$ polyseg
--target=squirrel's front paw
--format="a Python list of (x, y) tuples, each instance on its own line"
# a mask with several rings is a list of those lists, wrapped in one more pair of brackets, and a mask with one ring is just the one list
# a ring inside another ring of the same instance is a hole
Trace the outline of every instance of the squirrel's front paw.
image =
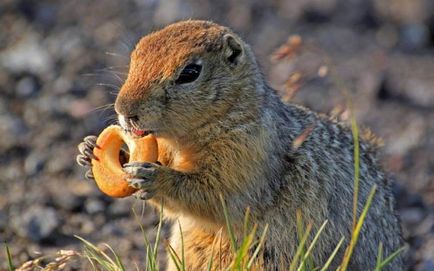
[(94, 177), (91, 168), (91, 161), (92, 159), (96, 159), (98, 158), (94, 155), (93, 150), (96, 146), (96, 143), (97, 137), (92, 135), (84, 138), (82, 144), (81, 142), (78, 146), (79, 154), (77, 155), (76, 160), (79, 165), (84, 167), (89, 168), (84, 176), (88, 179), (94, 179)]
[(131, 176), (127, 180), (129, 185), (140, 190), (137, 192), (137, 196), (145, 200), (152, 198), (155, 194), (156, 190), (156, 179), (157, 173), (161, 168), (161, 166), (155, 163), (139, 162), (132, 162), (123, 165), (123, 170)]

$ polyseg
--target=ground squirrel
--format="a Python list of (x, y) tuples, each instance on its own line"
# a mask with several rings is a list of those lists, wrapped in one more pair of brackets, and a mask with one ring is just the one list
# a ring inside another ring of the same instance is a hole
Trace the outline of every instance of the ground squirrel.
[[(190, 20), (176, 23), (142, 38), (132, 53), (128, 76), (117, 97), (115, 107), (121, 127), (132, 133), (141, 135), (152, 133), (157, 137), (159, 148), (159, 163), (133, 163), (124, 165), (124, 170), (131, 175), (130, 184), (141, 189), (143, 198), (157, 206), (164, 201), (167, 216), (179, 219), (183, 230), (187, 270), (205, 270), (211, 255), (211, 245), (219, 230), (223, 227), (222, 256), (224, 262), (230, 262), (229, 241), (225, 234), (225, 221), (219, 194), (224, 198), (236, 233), (240, 234), (246, 210), (249, 206), (251, 220), (262, 227), (268, 223), (269, 229), (264, 246), (258, 261), (259, 270), (281, 270), (282, 265), (288, 268), (298, 243), (296, 228), (296, 210), (300, 209), (305, 221), (311, 221), (316, 229), (327, 219), (329, 222), (312, 253), (316, 267), (322, 265), (344, 235), (348, 242), (351, 230), (354, 170), (353, 161), (353, 138), (350, 128), (295, 104), (284, 104), (264, 80), (249, 46), (229, 29), (211, 22)], [(402, 245), (399, 222), (394, 212), (394, 203), (387, 178), (383, 172), (369, 142), (361, 140), (360, 145), (360, 173), (359, 212), (363, 207), (371, 188), (375, 183), (378, 187), (348, 270), (374, 270), (379, 242), (383, 243), (384, 255), (389, 255)], [(90, 135), (80, 146), (79, 163), (88, 167), (96, 137)], [(384, 270), (403, 270), (403, 259), (399, 256)], [(172, 231), (171, 241), (176, 250), (180, 250), (178, 226)], [(310, 132), (298, 148), (294, 148), (294, 141), (309, 128)], [(343, 247), (330, 268), (336, 268), (342, 259)], [(170, 263), (169, 270), (176, 270)]]

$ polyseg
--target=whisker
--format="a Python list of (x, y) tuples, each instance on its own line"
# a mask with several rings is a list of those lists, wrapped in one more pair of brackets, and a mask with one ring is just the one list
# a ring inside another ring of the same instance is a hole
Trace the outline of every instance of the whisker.
[(113, 84), (105, 83), (98, 83), (95, 85), (99, 86), (110, 87), (108, 88), (114, 89), (116, 90), (120, 88), (121, 87)]
[(129, 57), (124, 55), (111, 52), (106, 51), (105, 54), (111, 56), (119, 57), (129, 59)]
[(122, 75), (126, 75), (128, 74), (127, 72), (123, 72), (118, 70), (112, 66), (113, 67), (109, 67), (97, 69), (95, 70), (99, 72), (114, 73)]
[(104, 105), (94, 108), (91, 112), (100, 111), (100, 110), (104, 112), (106, 110), (112, 108), (110, 107), (114, 107), (114, 103), (111, 103)]

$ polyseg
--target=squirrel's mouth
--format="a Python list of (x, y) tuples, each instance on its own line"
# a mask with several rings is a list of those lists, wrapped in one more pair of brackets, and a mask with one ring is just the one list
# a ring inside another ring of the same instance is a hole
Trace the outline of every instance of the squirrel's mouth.
[(155, 132), (152, 130), (146, 130), (138, 129), (134, 127), (127, 127), (121, 126), (124, 132), (134, 136), (135, 137), (143, 137), (153, 133)]
[(138, 138), (146, 136), (155, 132), (155, 130), (151, 129), (144, 129), (140, 127), (139, 126), (137, 122), (132, 120), (126, 120), (123, 116), (119, 116), (119, 123), (124, 133), (128, 134), (134, 137)]

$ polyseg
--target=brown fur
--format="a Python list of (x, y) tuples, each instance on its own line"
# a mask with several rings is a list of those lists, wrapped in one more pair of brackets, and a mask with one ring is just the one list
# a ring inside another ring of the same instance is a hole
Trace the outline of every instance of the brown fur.
[[(215, 45), (219, 46), (217, 42), (225, 32), (225, 28), (208, 22), (195, 23), (194, 21), (189, 21), (171, 25), (159, 31), (150, 34), (144, 37), (140, 40), (131, 56), (130, 71), (128, 75), (128, 79), (120, 91), (120, 95), (126, 94), (132, 98), (141, 98), (144, 94), (143, 90), (149, 89), (151, 85), (176, 76), (176, 72), (191, 56), (207, 50), (216, 50)], [(147, 63), (152, 63), (152, 65), (141, 65), (145, 57)]]

